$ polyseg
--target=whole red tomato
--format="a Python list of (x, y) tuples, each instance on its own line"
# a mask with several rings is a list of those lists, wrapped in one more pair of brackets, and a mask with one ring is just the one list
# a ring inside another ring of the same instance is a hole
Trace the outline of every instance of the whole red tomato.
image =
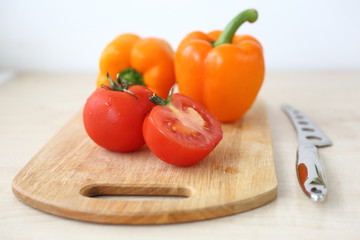
[(185, 95), (176, 93), (172, 96), (170, 101), (166, 101), (154, 95), (151, 99), (158, 105), (154, 107), (144, 120), (143, 129), (143, 133), (146, 144), (155, 155), (162, 160), (173, 165), (182, 166), (192, 165), (202, 160), (212, 151), (222, 138), (222, 130), (220, 122), (207, 110), (201, 105)]
[(148, 100), (152, 93), (149, 89), (143, 86), (131, 86), (127, 89), (120, 84), (112, 83), (112, 87), (101, 87), (95, 90), (87, 100), (83, 110), (83, 121), (87, 133), (92, 140), (100, 146), (111, 151), (124, 152), (128, 152), (133, 151), (139, 148), (145, 143), (142, 132), (142, 127), (145, 116), (150, 109), (155, 105)]

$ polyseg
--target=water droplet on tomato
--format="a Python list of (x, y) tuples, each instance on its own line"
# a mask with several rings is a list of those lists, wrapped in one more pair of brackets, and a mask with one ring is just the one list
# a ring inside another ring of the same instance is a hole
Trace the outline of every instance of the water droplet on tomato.
[(105, 102), (105, 106), (110, 107), (111, 107), (112, 104), (109, 102)]

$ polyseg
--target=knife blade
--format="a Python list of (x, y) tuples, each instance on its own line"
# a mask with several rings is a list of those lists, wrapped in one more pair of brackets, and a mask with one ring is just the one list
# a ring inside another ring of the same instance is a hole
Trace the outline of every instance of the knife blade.
[(327, 194), (326, 179), (324, 166), (318, 154), (318, 147), (332, 146), (332, 141), (322, 132), (318, 126), (307, 117), (304, 113), (287, 104), (281, 106), (283, 110), (288, 116), (296, 130), (298, 139), (298, 144), (296, 164), (296, 169), (298, 181), (304, 193), (314, 201), (325, 201)]

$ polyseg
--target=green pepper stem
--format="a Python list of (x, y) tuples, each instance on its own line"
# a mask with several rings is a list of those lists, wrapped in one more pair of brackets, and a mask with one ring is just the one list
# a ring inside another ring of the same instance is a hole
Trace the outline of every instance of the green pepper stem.
[(118, 78), (120, 77), (122, 79), (126, 80), (126, 82), (130, 85), (140, 85), (144, 86), (145, 85), (144, 82), (142, 75), (136, 70), (132, 68), (126, 68), (119, 73)]
[(254, 9), (249, 9), (240, 13), (228, 23), (224, 30), (218, 39), (214, 43), (213, 41), (213, 46), (215, 47), (225, 43), (231, 43), (234, 35), (235, 33), (242, 24), (247, 21), (251, 23), (255, 22), (258, 18), (258, 14), (256, 10)]

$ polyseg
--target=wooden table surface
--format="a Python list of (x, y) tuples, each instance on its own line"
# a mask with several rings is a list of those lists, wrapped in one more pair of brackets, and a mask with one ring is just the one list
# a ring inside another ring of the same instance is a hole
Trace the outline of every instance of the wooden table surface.
[[(243, 213), (211, 220), (189, 223), (154, 226), (107, 225), (82, 222), (54, 216), (34, 209), (18, 201), (11, 191), (11, 183), (14, 177), (31, 158), (73, 115), (81, 109), (87, 96), (92, 92), (96, 74), (65, 74), (35, 73), (21, 74), (0, 85), (0, 239), (53, 239), (155, 239), (292, 239), (360, 239), (360, 79), (360, 72), (287, 72), (285, 73), (268, 73), (259, 97), (266, 102), (273, 141), (273, 147), (278, 185), (278, 195), (276, 200), (263, 207)], [(322, 148), (319, 153), (325, 164), (328, 182), (328, 199), (321, 203), (311, 202), (303, 193), (298, 185), (295, 171), (296, 135), (288, 119), (280, 109), (281, 103), (288, 103), (295, 106), (304, 112), (327, 133), (334, 143), (332, 147)]]

